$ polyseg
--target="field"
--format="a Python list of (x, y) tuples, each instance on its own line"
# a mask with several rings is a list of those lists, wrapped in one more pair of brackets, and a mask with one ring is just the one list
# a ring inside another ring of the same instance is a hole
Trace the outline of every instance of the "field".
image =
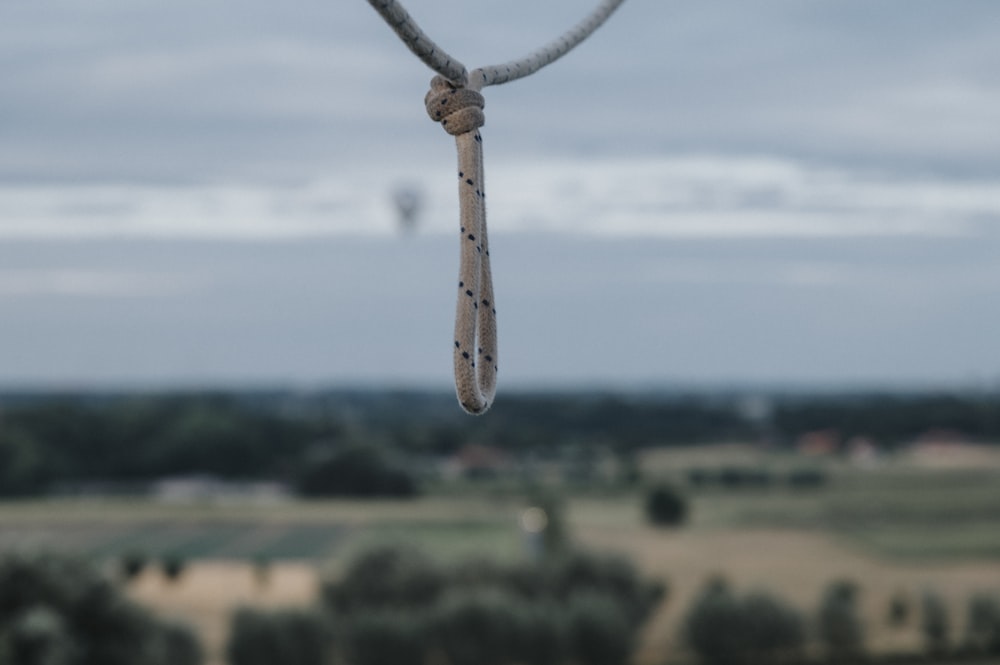
[[(692, 513), (688, 524), (680, 529), (656, 529), (644, 522), (639, 491), (610, 488), (578, 488), (566, 497), (566, 514), (573, 539), (586, 546), (626, 553), (647, 573), (669, 583), (670, 597), (648, 626), (638, 661), (648, 665), (685, 657), (677, 638), (679, 622), (693, 596), (709, 576), (723, 574), (739, 589), (768, 589), (807, 611), (814, 609), (826, 583), (846, 577), (859, 583), (873, 651), (917, 651), (922, 647), (917, 622), (892, 630), (886, 621), (889, 598), (903, 592), (916, 605), (923, 590), (934, 589), (949, 602), (955, 635), (960, 635), (965, 600), (976, 590), (1000, 591), (1000, 462), (992, 457), (964, 465), (941, 465), (904, 457), (868, 469), (837, 463), (824, 464), (830, 480), (822, 487), (794, 490), (784, 485), (735, 489), (712, 487), (690, 492)], [(169, 504), (118, 500), (35, 501), (0, 505), (0, 548), (31, 546), (77, 551), (109, 564), (123, 553), (141, 550), (154, 557), (173, 552), (191, 561), (180, 581), (171, 584), (152, 566), (130, 585), (132, 595), (161, 613), (197, 623), (218, 664), (230, 610), (242, 604), (278, 606), (312, 603), (320, 575), (334, 575), (351, 555), (369, 543), (392, 540), (418, 543), (437, 556), (449, 559), (479, 552), (507, 558), (522, 557), (526, 546), (517, 521), (526, 501), (520, 494), (488, 484), (477, 490), (466, 488), (461, 495), (435, 494), (414, 501), (226, 503)], [(669, 478), (683, 487), (685, 469), (740, 464), (762, 466), (777, 472), (800, 464), (802, 460), (766, 455), (737, 446), (672, 452), (656, 451), (641, 459), (646, 478)]]

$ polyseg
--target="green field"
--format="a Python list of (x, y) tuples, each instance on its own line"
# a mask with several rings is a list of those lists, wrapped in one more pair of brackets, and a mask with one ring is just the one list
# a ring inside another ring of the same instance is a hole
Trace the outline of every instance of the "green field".
[(0, 548), (36, 548), (79, 553), (97, 559), (113, 558), (132, 551), (151, 555), (178, 554), (188, 558), (250, 560), (303, 560), (321, 563), (377, 541), (404, 541), (417, 543), (440, 555), (459, 555), (479, 551), (516, 557), (520, 546), (517, 516), (520, 505), (512, 500), (497, 501), (472, 498), (461, 500), (428, 498), (412, 501), (353, 502), (290, 502), (252, 507), (228, 504), (167, 505), (144, 501), (106, 500), (71, 501), (53, 500), (0, 503)]
[[(151, 554), (176, 553), (190, 558), (328, 560), (372, 541), (399, 540), (414, 542), (444, 556), (479, 551), (515, 557), (523, 546), (516, 516), (528, 503), (510, 482), (499, 484), (464, 485), (460, 494), (450, 488), (410, 501), (283, 501), (260, 505), (202, 502), (175, 504), (126, 499), (40, 500), (0, 503), (0, 547), (38, 547), (77, 552), (100, 559), (138, 550)], [(1000, 561), (1000, 469), (941, 470), (888, 467), (872, 471), (832, 466), (824, 487), (796, 490), (777, 483), (767, 487), (692, 489), (686, 486), (679, 466), (670, 473), (647, 473), (648, 483), (666, 477), (685, 492), (691, 504), (687, 531), (775, 529), (822, 533), (844, 539), (878, 558), (903, 561)], [(628, 490), (600, 485), (567, 489), (565, 503), (574, 531), (583, 533), (609, 524), (643, 529), (642, 488)], [(766, 463), (785, 464), (781, 458)], [(730, 452), (718, 460), (732, 459)]]
[[(627, 489), (610, 482), (564, 488), (565, 516), (572, 539), (586, 547), (620, 552), (632, 558), (645, 573), (669, 584), (669, 599), (651, 620), (636, 660), (641, 665), (652, 665), (685, 657), (677, 634), (684, 612), (706, 579), (720, 573), (740, 588), (769, 590), (810, 613), (826, 585), (845, 576), (860, 583), (872, 651), (914, 654), (923, 647), (917, 622), (902, 630), (889, 630), (884, 619), (889, 598), (901, 592), (918, 599), (925, 588), (939, 591), (949, 605), (957, 636), (969, 594), (985, 589), (1000, 592), (1000, 467), (934, 469), (895, 464), (861, 470), (838, 463), (827, 464), (828, 482), (821, 487), (795, 490), (786, 484), (730, 489), (714, 486), (695, 490), (686, 484), (685, 471), (693, 464), (705, 466), (736, 464), (780, 471), (799, 462), (783, 456), (751, 456), (729, 449), (697, 451), (697, 459), (659, 455), (643, 465), (645, 485), (667, 479), (683, 489), (690, 502), (690, 519), (678, 529), (657, 529), (647, 524), (642, 511), (643, 486)], [(508, 559), (524, 556), (525, 542), (517, 518), (528, 502), (520, 485), (510, 480), (436, 487), (420, 499), (383, 501), (279, 501), (260, 505), (225, 502), (160, 503), (149, 500), (103, 499), (56, 499), (0, 503), (0, 548), (35, 547), (77, 552), (108, 563), (131, 551), (154, 556), (177, 553), (192, 562), (184, 583), (172, 587), (151, 569), (131, 588), (138, 599), (169, 615), (189, 618), (200, 626), (212, 654), (220, 655), (229, 613), (242, 603), (303, 604), (312, 602), (320, 574), (334, 574), (354, 553), (376, 542), (412, 542), (442, 560), (481, 554)], [(255, 587), (253, 565), (266, 560), (273, 564), (275, 582), (268, 590)]]

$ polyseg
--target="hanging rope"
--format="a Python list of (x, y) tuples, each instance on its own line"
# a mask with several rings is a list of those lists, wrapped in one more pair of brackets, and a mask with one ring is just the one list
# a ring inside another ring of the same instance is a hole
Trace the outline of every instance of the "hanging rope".
[(425, 98), (427, 113), (457, 140), (461, 246), (453, 357), (457, 397), (464, 410), (471, 414), (483, 414), (491, 405), (495, 394), (498, 352), (497, 347), (496, 318), (487, 234), (482, 139), (478, 129), (485, 123), (482, 87), (510, 82), (529, 75), (560, 58), (594, 32), (624, 0), (604, 0), (582, 21), (552, 42), (518, 60), (468, 71), (460, 61), (450, 55), (429, 38), (396, 0), (369, 0), (369, 4), (377, 11), (413, 53), (437, 73)]

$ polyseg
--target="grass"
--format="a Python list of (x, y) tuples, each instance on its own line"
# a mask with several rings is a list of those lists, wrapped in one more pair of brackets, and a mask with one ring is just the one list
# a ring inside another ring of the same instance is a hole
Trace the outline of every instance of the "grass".
[[(512, 493), (499, 494), (486, 487), (462, 495), (438, 494), (416, 500), (287, 502), (260, 505), (225, 503), (168, 504), (130, 500), (48, 500), (0, 503), (0, 548), (26, 544), (82, 552), (101, 559), (140, 549), (152, 555), (175, 552), (187, 557), (252, 559), (256, 557), (319, 560), (340, 556), (370, 542), (407, 539), (445, 557), (480, 551), (515, 557), (523, 547), (516, 519), (526, 500)], [(1000, 560), (1000, 471), (993, 469), (917, 469), (894, 466), (861, 471), (831, 464), (827, 486), (799, 491), (777, 482), (768, 487), (725, 490), (717, 487), (695, 490), (687, 489), (680, 465), (660, 469), (687, 493), (691, 501), (690, 530), (786, 529), (829, 534), (847, 540), (876, 556), (907, 561)], [(639, 529), (644, 525), (639, 492), (591, 488), (568, 499), (567, 510), (576, 531), (611, 525)], [(779, 456), (773, 463), (788, 469), (789, 460)], [(712, 464), (701, 451), (699, 464)], [(746, 452), (739, 449), (737, 459), (748, 460)], [(755, 463), (762, 465), (772, 463), (761, 457)]]
[(891, 472), (840, 475), (829, 488), (817, 492), (814, 496), (778, 497), (744, 505), (734, 525), (759, 524), (823, 530), (848, 537), (878, 555), (888, 558), (954, 560), (1000, 558), (1000, 473), (993, 471), (978, 473), (963, 471), (919, 471), (900, 474)]
[(25, 546), (78, 552), (97, 559), (116, 558), (127, 552), (140, 551), (152, 556), (174, 553), (190, 558), (253, 560), (258, 558), (320, 561), (345, 556), (369, 543), (404, 540), (417, 543), (435, 555), (454, 557), (477, 552), (516, 556), (521, 546), (517, 522), (518, 501), (468, 497), (462, 500), (433, 497), (414, 501), (347, 501), (291, 502), (251, 508), (234, 504), (165, 505), (153, 502), (116, 500), (79, 502), (70, 500), (29, 501), (0, 504), (0, 549)]

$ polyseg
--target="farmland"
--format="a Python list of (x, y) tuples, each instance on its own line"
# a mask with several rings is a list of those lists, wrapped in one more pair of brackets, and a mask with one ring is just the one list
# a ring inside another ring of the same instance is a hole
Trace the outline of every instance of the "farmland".
[[(658, 529), (647, 524), (641, 509), (641, 489), (576, 488), (563, 499), (571, 537), (582, 546), (627, 554), (646, 574), (667, 582), (670, 596), (648, 625), (637, 660), (646, 664), (684, 656), (677, 632), (686, 608), (706, 580), (721, 573), (738, 588), (772, 591), (807, 612), (814, 609), (824, 587), (834, 579), (851, 579), (860, 585), (871, 650), (914, 652), (922, 646), (917, 625), (891, 630), (885, 618), (891, 596), (902, 594), (915, 600), (927, 588), (944, 596), (954, 617), (961, 618), (968, 595), (983, 589), (1000, 590), (1000, 466), (995, 458), (979, 459), (972, 465), (944, 468), (901, 457), (875, 468), (857, 469), (838, 461), (824, 464), (830, 479), (822, 486), (806, 490), (777, 485), (731, 489), (721, 487), (691, 488), (683, 483), (690, 468), (762, 467), (776, 473), (802, 462), (786, 454), (769, 454), (741, 446), (704, 447), (643, 453), (640, 464), (649, 483), (664, 478), (683, 488), (691, 503), (690, 520), (679, 529)], [(529, 501), (507, 483), (485, 483), (442, 488), (413, 500), (281, 500), (251, 504), (221, 501), (172, 503), (126, 500), (32, 500), (0, 505), (0, 548), (32, 546), (79, 552), (107, 564), (135, 550), (156, 557), (174, 553), (191, 562), (182, 578), (172, 585), (150, 565), (130, 587), (133, 596), (164, 614), (196, 621), (213, 655), (219, 656), (230, 611), (241, 605), (280, 606), (312, 603), (320, 576), (334, 575), (352, 555), (378, 542), (413, 542), (438, 558), (453, 559), (478, 553), (512, 560), (525, 555), (517, 517)]]

